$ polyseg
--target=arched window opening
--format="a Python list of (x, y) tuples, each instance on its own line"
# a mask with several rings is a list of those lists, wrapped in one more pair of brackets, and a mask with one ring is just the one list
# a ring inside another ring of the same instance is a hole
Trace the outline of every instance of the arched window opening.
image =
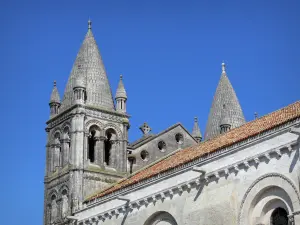
[(285, 209), (281, 208), (276, 208), (271, 215), (271, 225), (288, 225), (288, 214)]
[(183, 135), (181, 133), (177, 133), (175, 136), (175, 141), (176, 139), (177, 144), (183, 144), (183, 139), (184, 141)]
[(88, 159), (91, 160), (89, 161), (93, 163), (95, 160), (95, 142), (96, 144), (95, 137), (96, 131), (94, 130), (93, 129), (90, 133), (88, 140)]
[(123, 109), (123, 100), (121, 100), (121, 109)]
[(110, 165), (111, 163), (111, 152), (114, 142), (116, 138), (116, 132), (111, 128), (106, 131), (106, 140), (104, 141), (105, 151), (105, 155), (104, 160), (106, 164), (106, 165)]
[(164, 141), (160, 141), (159, 140), (158, 147), (161, 152), (165, 152), (166, 150), (166, 143)]
[(148, 151), (144, 150), (140, 153), (140, 154), (143, 161), (148, 161), (149, 157), (149, 155)]

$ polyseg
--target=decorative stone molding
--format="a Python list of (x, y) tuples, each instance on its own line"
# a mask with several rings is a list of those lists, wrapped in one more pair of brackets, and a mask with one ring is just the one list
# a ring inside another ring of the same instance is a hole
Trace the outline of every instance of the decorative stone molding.
[(109, 129), (110, 128), (116, 131), (116, 133), (119, 141), (120, 140), (122, 139), (122, 132), (120, 128), (116, 125), (112, 123), (107, 123), (109, 124), (104, 124), (106, 125), (102, 128), (105, 130)]
[[(244, 219), (242, 215), (243, 210), (247, 210), (248, 209), (244, 209), (244, 205), (247, 199), (249, 194), (254, 188), (258, 183), (265, 179), (273, 177), (276, 177), (281, 179), (288, 183), (288, 184), (293, 190), (298, 201), (298, 205), (300, 201), (300, 195), (298, 191), (296, 186), (290, 179), (283, 175), (278, 173), (268, 173), (270, 174), (266, 174), (260, 177), (253, 182), (247, 190), (241, 202), (241, 204), (239, 210), (238, 219), (238, 223), (236, 224), (244, 225), (243, 222)], [(280, 187), (284, 189), (285, 188), (281, 186), (283, 185), (281, 182)], [(293, 214), (294, 216), (294, 213)]]
[(104, 127), (103, 122), (102, 124), (99, 120), (93, 119), (89, 120), (85, 123), (85, 132), (88, 133), (89, 133), (89, 130), (91, 126), (96, 125), (101, 129), (99, 130), (103, 130)]
[(86, 113), (90, 116), (95, 117), (101, 119), (107, 120), (109, 121), (122, 123), (122, 121), (123, 117), (116, 115), (115, 115), (108, 113), (101, 112), (93, 110), (87, 109), (86, 108)]

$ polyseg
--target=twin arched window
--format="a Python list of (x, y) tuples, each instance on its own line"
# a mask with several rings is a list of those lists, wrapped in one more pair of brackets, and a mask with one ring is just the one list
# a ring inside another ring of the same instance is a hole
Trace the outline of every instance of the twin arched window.
[(117, 135), (115, 130), (111, 128), (108, 128), (105, 132), (98, 127), (97, 125), (92, 125), (89, 130), (88, 143), (88, 153), (87, 153), (89, 161), (96, 164), (109, 166), (112, 162), (112, 151), (115, 146), (115, 142), (117, 139)]

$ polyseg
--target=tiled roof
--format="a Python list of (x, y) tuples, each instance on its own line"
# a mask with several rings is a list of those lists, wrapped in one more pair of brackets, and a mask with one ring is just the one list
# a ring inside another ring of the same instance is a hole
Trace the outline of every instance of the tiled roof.
[(264, 132), (290, 121), (300, 117), (300, 101), (298, 101), (293, 104), (245, 124), (219, 136), (191, 147), (184, 149), (169, 157), (162, 160), (151, 166), (146, 168), (126, 179), (120, 181), (113, 186), (87, 199), (86, 202), (99, 198), (128, 186), (132, 185), (158, 174), (187, 163), (199, 158), (204, 155), (232, 145), (236, 143)]

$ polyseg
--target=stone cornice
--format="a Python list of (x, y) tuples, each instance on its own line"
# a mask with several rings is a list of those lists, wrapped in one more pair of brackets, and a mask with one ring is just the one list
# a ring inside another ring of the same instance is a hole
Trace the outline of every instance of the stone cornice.
[[(201, 167), (192, 167), (191, 170), (200, 173), (198, 177), (182, 183), (172, 186), (160, 191), (149, 195), (139, 199), (131, 201), (131, 199), (124, 196), (120, 196), (115, 195), (114, 198), (110, 198), (109, 200), (115, 199), (122, 200), (126, 200), (126, 204), (105, 211), (100, 213), (96, 215), (91, 218), (86, 219), (78, 224), (90, 224), (91, 219), (95, 221), (111, 219), (112, 216), (116, 216), (129, 210), (133, 210), (135, 208), (139, 208), (143, 206), (147, 207), (150, 203), (154, 204), (154, 203), (159, 200), (163, 201), (164, 199), (168, 198), (172, 199), (175, 195), (182, 195), (183, 192), (188, 191), (201, 185), (208, 185), (210, 182), (217, 181), (223, 176), (226, 180), (231, 172), (232, 173), (236, 174), (243, 170), (247, 172), (249, 168), (253, 166), (257, 168), (258, 164), (265, 162), (267, 162), (272, 158), (280, 159), (283, 154), (290, 154), (294, 150), (293, 146), (298, 144), (298, 141), (293, 141), (288, 144), (277, 147), (269, 150), (263, 153), (252, 156), (240, 161), (236, 162), (225, 167), (219, 168), (215, 170), (207, 172), (199, 168)], [(95, 206), (91, 203), (83, 206), (85, 207), (81, 210), (76, 212), (80, 212)]]
[[(196, 165), (204, 163), (213, 158), (222, 156), (224, 154), (238, 150), (242, 147), (246, 147), (250, 145), (255, 143), (256, 141), (260, 141), (264, 138), (277, 134), (281, 132), (286, 132), (300, 120), (299, 118), (296, 119), (269, 130), (261, 133), (253, 137), (246, 139), (245, 140), (232, 145), (225, 148), (220, 149), (212, 153), (203, 156), (190, 162), (177, 167), (168, 171), (161, 173), (160, 174), (139, 182), (139, 183), (128, 186), (100, 198), (91, 200), (86, 203), (88, 205), (93, 205), (102, 202), (108, 201), (118, 195), (123, 195), (131, 191), (149, 184), (150, 183), (158, 181), (174, 175), (183, 171), (183, 170), (187, 170)], [(232, 166), (232, 170), (238, 171), (240, 166), (244, 165), (245, 168), (248, 165), (241, 162)], [(264, 154), (264, 157), (268, 160), (270, 159), (270, 155), (268, 154), (271, 150)], [(257, 156), (250, 159), (256, 163), (260, 161)], [(288, 151), (292, 151), (292, 147), (287, 147)]]
[(88, 109), (94, 110), (99, 112), (103, 112), (109, 114), (116, 115), (122, 117), (130, 118), (131, 116), (126, 113), (122, 113), (115, 111), (109, 110), (104, 108), (96, 107), (88, 105), (85, 105), (85, 108)]

